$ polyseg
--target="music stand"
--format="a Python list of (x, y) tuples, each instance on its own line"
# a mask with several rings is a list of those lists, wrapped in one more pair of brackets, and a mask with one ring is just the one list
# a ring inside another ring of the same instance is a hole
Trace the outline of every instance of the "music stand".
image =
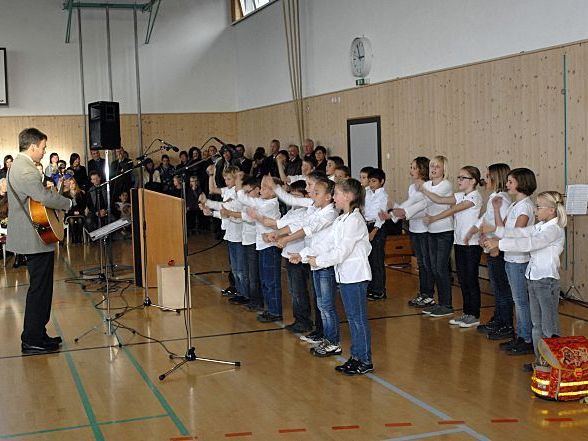
[[(104, 277), (106, 290), (103, 296), (106, 303), (106, 314), (101, 322), (90, 328), (78, 336), (74, 338), (74, 342), (76, 343), (82, 338), (91, 332), (97, 330), (99, 326), (105, 324), (106, 328), (105, 335), (114, 335), (118, 342), (118, 346), (122, 348), (122, 343), (115, 331), (113, 331), (113, 322), (121, 316), (111, 317), (111, 308), (109, 286), (109, 282), (108, 265), (106, 265)], [(105, 246), (106, 242), (111, 234), (131, 224), (128, 220), (120, 219), (118, 220), (106, 225), (91, 232), (90, 235), (92, 241), (102, 240)], [(135, 330), (129, 328), (134, 334)]]
[(586, 215), (588, 206), (588, 185), (584, 184), (577, 184), (573, 185), (568, 185), (566, 193), (566, 204), (565, 208), (570, 220), (570, 224), (572, 248), (571, 275), (570, 285), (564, 295), (564, 299), (578, 300), (583, 301), (581, 294), (575, 283), (575, 217), (579, 215)]

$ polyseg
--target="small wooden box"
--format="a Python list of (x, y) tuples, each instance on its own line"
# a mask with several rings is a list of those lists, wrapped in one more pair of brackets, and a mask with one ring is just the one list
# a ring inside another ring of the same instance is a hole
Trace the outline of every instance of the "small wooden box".
[(409, 234), (402, 234), (400, 235), (392, 235), (387, 237), (385, 247), (385, 263), (391, 265), (410, 265), (413, 252)]
[[(184, 298), (184, 265), (173, 265), (175, 266), (161, 265), (157, 265), (157, 276), (158, 298), (159, 304), (162, 306), (173, 309), (185, 309)], [(189, 286), (188, 298), (191, 298), (191, 290)]]

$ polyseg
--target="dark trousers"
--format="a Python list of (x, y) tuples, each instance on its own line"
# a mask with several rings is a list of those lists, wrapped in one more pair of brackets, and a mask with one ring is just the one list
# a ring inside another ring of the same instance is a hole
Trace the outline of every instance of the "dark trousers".
[(463, 313), (469, 315), (479, 318), (480, 314), (481, 298), (478, 274), (482, 250), (481, 246), (475, 245), (458, 245), (454, 245), (456, 271), (462, 292), (463, 302)]
[(494, 320), (504, 326), (513, 326), (513, 300), (511, 290), (505, 269), (504, 253), (500, 252), (498, 256), (493, 256), (489, 255), (487, 260), (488, 272), (491, 287), (495, 297), (495, 307)]
[(433, 299), (434, 295), (434, 282), (429, 253), (428, 234), (427, 232), (421, 233), (415, 233), (411, 232), (410, 235), (412, 247), (416, 257), (419, 273), (419, 293), (421, 297)]
[(23, 331), (21, 335), (21, 341), (30, 344), (38, 344), (42, 343), (46, 334), (46, 326), (50, 319), (53, 289), (54, 252), (47, 252), (49, 253), (27, 254), (27, 270), (29, 274), (30, 285), (27, 293)]
[(247, 271), (248, 271), (249, 289), (249, 298), (251, 303), (263, 307), (264, 303), (263, 296), (260, 287), (259, 275), (258, 254), (255, 243), (250, 245), (244, 245)]
[(437, 287), (439, 304), (443, 306), (452, 307), (451, 279), (449, 265), (450, 255), (454, 237), (454, 231), (448, 231), (439, 233), (428, 233), (429, 245), (429, 251), (431, 266), (435, 283)]
[[(374, 238), (370, 243), (372, 248), (368, 258), (372, 274), (372, 280), (369, 282), (367, 290), (368, 292), (381, 295), (386, 293), (386, 271), (384, 263), (386, 234), (382, 229), (379, 228)], [(370, 232), (374, 229), (374, 225), (367, 227)]]
[(302, 264), (293, 264), (286, 260), (287, 277), (288, 281), (288, 288), (292, 301), (292, 308), (295, 321), (308, 327), (312, 327), (312, 322), (310, 318), (311, 312), (309, 294), (307, 289), (308, 275), (308, 269)]

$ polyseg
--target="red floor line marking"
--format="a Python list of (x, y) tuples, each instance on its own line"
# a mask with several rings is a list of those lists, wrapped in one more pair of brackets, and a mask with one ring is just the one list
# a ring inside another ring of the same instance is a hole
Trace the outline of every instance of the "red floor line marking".
[(351, 425), (347, 426), (334, 426), (333, 425), (332, 430), (351, 430), (358, 429), (361, 427), (358, 425)]
[(396, 423), (387, 423), (386, 422), (385, 427), (403, 427), (412, 426), (412, 423), (408, 422), (400, 422)]
[(226, 432), (225, 437), (238, 437), (251, 436), (254, 434), (251, 432), (238, 432), (234, 433), (227, 433)]
[(491, 423), (517, 423), (520, 421), (517, 419), (493, 419), (492, 418)]
[(170, 438), (170, 441), (190, 441), (199, 439), (197, 437), (187, 436), (183, 436), (181, 437), (174, 437)]
[(293, 428), (291, 429), (279, 429), (278, 432), (281, 433), (293, 433), (302, 432), (306, 432), (306, 429), (304, 428)]
[(455, 420), (446, 420), (442, 421), (439, 421), (438, 424), (441, 425), (450, 425), (465, 424), (465, 421)]
[(544, 420), (548, 422), (567, 422), (574, 421), (574, 419), (569, 417), (563, 417), (559, 418), (545, 418)]

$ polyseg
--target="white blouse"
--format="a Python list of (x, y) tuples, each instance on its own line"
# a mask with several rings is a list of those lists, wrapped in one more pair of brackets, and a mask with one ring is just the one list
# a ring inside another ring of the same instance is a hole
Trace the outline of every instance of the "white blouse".
[[(258, 198), (254, 198), (247, 196), (243, 190), (239, 190), (237, 193), (237, 200), (245, 206), (255, 208), (261, 215), (275, 219), (279, 219), (281, 215), (279, 209), (279, 204), (277, 198), (266, 199)], [(256, 250), (262, 250), (276, 245), (265, 242), (262, 237), (262, 233), (267, 233), (273, 231), (273, 229), (265, 226), (260, 222), (255, 221), (256, 229)]]
[[(534, 205), (529, 197), (525, 197), (523, 200), (512, 202), (508, 209), (505, 225), (506, 228), (515, 228), (516, 222), (520, 216), (525, 215), (528, 217), (527, 227), (533, 225), (535, 220), (534, 211)], [(513, 263), (525, 263), (530, 260), (530, 256), (528, 252), (511, 250), (504, 253), (504, 260)]]
[(371, 245), (369, 241), (367, 226), (358, 208), (352, 212), (340, 215), (329, 228), (330, 236), (326, 241), (330, 247), (327, 252), (322, 252), (316, 256), (316, 264), (323, 269), (334, 265), (336, 280), (340, 283), (354, 283), (371, 280), (372, 276), (368, 256), (371, 251)]
[(557, 217), (547, 222), (540, 222), (534, 225), (522, 228), (512, 228), (498, 227), (495, 233), (497, 237), (502, 238), (499, 242), (499, 249), (506, 252), (513, 251), (524, 251), (530, 253), (530, 260), (526, 272), (526, 278), (532, 280), (539, 280), (545, 278), (550, 278), (559, 279), (560, 257), (564, 247), (565, 241), (565, 230), (557, 224)]

